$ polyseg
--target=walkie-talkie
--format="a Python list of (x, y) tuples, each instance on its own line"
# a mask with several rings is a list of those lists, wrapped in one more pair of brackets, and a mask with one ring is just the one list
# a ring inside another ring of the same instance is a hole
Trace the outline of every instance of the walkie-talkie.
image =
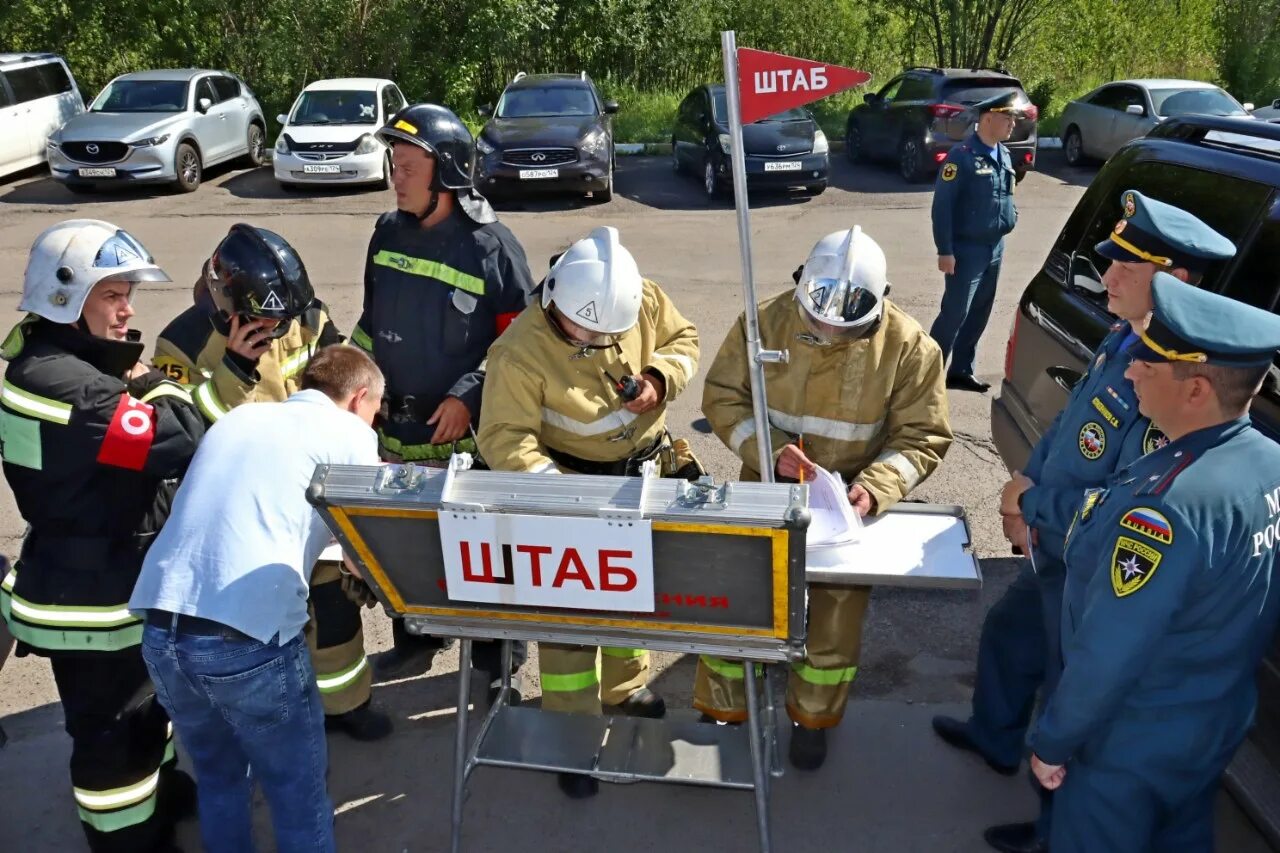
[(625, 401), (630, 402), (636, 399), (640, 394), (642, 389), (639, 382), (632, 375), (624, 375), (621, 380), (615, 378), (607, 371), (603, 371), (610, 381), (617, 392)]

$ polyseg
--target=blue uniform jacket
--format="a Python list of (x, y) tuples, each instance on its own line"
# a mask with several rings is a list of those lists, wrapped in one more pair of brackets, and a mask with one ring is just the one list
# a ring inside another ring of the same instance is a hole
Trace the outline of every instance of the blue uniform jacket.
[(1037, 444), (1023, 472), (1037, 484), (1024, 493), (1019, 504), (1027, 524), (1038, 532), (1037, 560), (1043, 555), (1059, 563), (1063, 560), (1063, 539), (1087, 487), (1101, 486), (1112, 473), (1166, 442), (1163, 434), (1141, 415), (1131, 382), (1123, 376), (1131, 360), (1121, 349), (1130, 331), (1129, 323), (1118, 323), (1103, 340), (1083, 377), (1075, 384), (1067, 403)]
[(996, 245), (1016, 224), (1017, 212), (1013, 197), (1016, 180), (1009, 153), (1003, 144), (998, 144), (999, 162), (993, 160), (991, 152), (972, 133), (965, 141), (951, 149), (936, 179), (932, 208), (933, 233), (938, 255), (953, 255), (956, 242), (968, 242), (989, 245)]
[(1209, 772), (1219, 772), (1245, 735), (1256, 705), (1255, 671), (1275, 631), (1280, 597), (1272, 591), (1280, 510), (1280, 446), (1253, 428), (1247, 416), (1189, 434), (1141, 457), (1084, 498), (1066, 543), (1067, 578), (1062, 628), (1065, 671), (1031, 738), (1035, 754), (1051, 765), (1078, 759), (1096, 766), (1123, 767), (1164, 789)]

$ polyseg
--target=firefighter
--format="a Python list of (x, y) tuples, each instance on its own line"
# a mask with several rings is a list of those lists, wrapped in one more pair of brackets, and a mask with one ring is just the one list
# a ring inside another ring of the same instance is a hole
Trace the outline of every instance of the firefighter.
[[(886, 257), (874, 240), (857, 226), (822, 237), (795, 276), (797, 287), (759, 306), (761, 346), (791, 351), (789, 364), (766, 365), (766, 394), (776, 476), (780, 482), (812, 476), (816, 465), (841, 474), (850, 485), (848, 499), (861, 516), (880, 514), (903, 498), (937, 467), (952, 441), (940, 349), (912, 318), (887, 299)], [(826, 756), (826, 729), (840, 724), (858, 666), (862, 623), (870, 590), (812, 584), (809, 588), (807, 655), (790, 673), (786, 703), (793, 725), (789, 759), (798, 769), (820, 768)], [(706, 379), (702, 408), (717, 436), (743, 460), (741, 480), (760, 480), (743, 317), (719, 350)], [(722, 723), (740, 722), (746, 718), (742, 664), (703, 655), (698, 664), (694, 704), (705, 715)]]
[(174, 820), (195, 812), (195, 783), (176, 767), (170, 722), (156, 699), (139, 648), (143, 624), (126, 607), (149, 543), (163, 522), (177, 484), (206, 428), (187, 391), (139, 362), (145, 346), (129, 326), (135, 285), (170, 280), (134, 236), (99, 220), (69, 220), (43, 231), (31, 248), (19, 310), (29, 313), (6, 337), (1, 353), (8, 362), (0, 395), (0, 434), (3, 438), (3, 471), (28, 528), (19, 559), (0, 584), (0, 610), (18, 644), (18, 653), (49, 657), (72, 746), (70, 769), (74, 798), (91, 851), (170, 851)]
[[(167, 325), (157, 341), (154, 365), (176, 381), (193, 388), (193, 399), (211, 423), (242, 402), (282, 401), (300, 389), (301, 375), (317, 349), (342, 340), (323, 303), (315, 299), (305, 266), (296, 251), (277, 233), (245, 224), (235, 224), (206, 263), (195, 288), (196, 303)], [(377, 740), (391, 733), (391, 718), (371, 706), (372, 674), (365, 655), (360, 606), (352, 597), (371, 604), (373, 600), (354, 579), (344, 584), (337, 559), (321, 559), (311, 575), (310, 603), (313, 616), (306, 632), (328, 725), (359, 740)]]
[[(542, 286), (540, 305), (529, 306), (490, 350), (479, 443), (484, 458), (493, 470), (636, 476), (643, 461), (658, 459), (662, 476), (699, 477), (702, 471), (685, 440), (672, 440), (665, 426), (666, 405), (685, 389), (697, 371), (698, 332), (656, 284), (641, 277), (633, 256), (620, 244), (616, 227), (599, 227), (556, 259)], [(603, 703), (618, 712), (655, 719), (666, 713), (663, 699), (647, 687), (648, 652), (632, 649), (586, 647), (541, 643), (540, 664), (544, 710), (599, 714)], [(599, 789), (594, 777), (561, 773), (559, 786), (572, 798), (591, 796)]]
[[(474, 430), (480, 419), (485, 354), (495, 339), (529, 302), (533, 284), (523, 248), (473, 186), (475, 143), (470, 131), (450, 110), (434, 104), (414, 104), (399, 111), (377, 135), (391, 147), (397, 210), (383, 215), (375, 226), (366, 259), (363, 312), (352, 334), (352, 343), (371, 353), (386, 378), (387, 416), (377, 431), (383, 459), (444, 467), (453, 451), (476, 453)], [(394, 648), (376, 661), (378, 675), (388, 678), (406, 677), (427, 668), (443, 640), (407, 634), (401, 620), (393, 621)], [(472, 663), (489, 673), (491, 699), (500, 683), (500, 643), (474, 643)], [(519, 643), (512, 664), (518, 667), (524, 652)]]

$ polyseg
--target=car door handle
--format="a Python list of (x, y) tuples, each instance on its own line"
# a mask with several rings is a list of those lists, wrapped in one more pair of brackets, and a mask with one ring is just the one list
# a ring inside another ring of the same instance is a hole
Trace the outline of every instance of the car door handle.
[(1070, 368), (1058, 366), (1051, 366), (1044, 371), (1058, 386), (1068, 393), (1071, 393), (1075, 386), (1083, 377), (1082, 373)]

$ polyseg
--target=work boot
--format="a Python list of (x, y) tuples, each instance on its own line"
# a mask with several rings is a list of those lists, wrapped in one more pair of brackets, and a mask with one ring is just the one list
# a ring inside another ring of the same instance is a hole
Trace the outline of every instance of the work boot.
[(371, 708), (371, 699), (347, 713), (325, 716), (325, 729), (340, 731), (358, 741), (368, 742), (380, 740), (386, 737), (392, 732), (393, 726), (392, 720), (385, 712)]
[(655, 719), (662, 718), (665, 714), (665, 703), (661, 696), (655, 693), (647, 687), (642, 687), (631, 694), (622, 702), (616, 705), (604, 705), (604, 713), (620, 713), (631, 716)]
[(1035, 822), (1026, 822), (1000, 825), (988, 828), (984, 832), (984, 840), (993, 848), (1004, 853), (1048, 853), (1049, 849), (1048, 842), (1038, 837)]
[(157, 793), (157, 808), (175, 822), (196, 816), (198, 803), (197, 788), (195, 780), (187, 773), (175, 767), (164, 767), (160, 771)]
[(375, 676), (381, 681), (403, 679), (424, 674), (430, 670), (435, 656), (449, 646), (448, 642), (443, 646), (435, 647), (412, 644), (401, 647), (395, 647), (376, 656), (373, 666)]
[(983, 393), (989, 390), (990, 384), (979, 380), (971, 374), (958, 374), (954, 375), (948, 374), (945, 380), (945, 387), (950, 389)]
[(789, 752), (790, 763), (799, 770), (812, 771), (819, 769), (824, 763), (827, 753), (827, 744), (826, 729), (812, 729), (793, 723)]
[(595, 796), (599, 789), (599, 783), (594, 777), (572, 773), (557, 773), (558, 784), (562, 792), (571, 799), (585, 799)]
[(1019, 768), (1019, 764), (1009, 765), (998, 763), (984, 753), (973, 739), (967, 723), (955, 718), (939, 715), (932, 718), (932, 726), (936, 734), (946, 743), (956, 748), (974, 753), (983, 758), (990, 768), (1003, 775), (1011, 776), (1017, 773)]

